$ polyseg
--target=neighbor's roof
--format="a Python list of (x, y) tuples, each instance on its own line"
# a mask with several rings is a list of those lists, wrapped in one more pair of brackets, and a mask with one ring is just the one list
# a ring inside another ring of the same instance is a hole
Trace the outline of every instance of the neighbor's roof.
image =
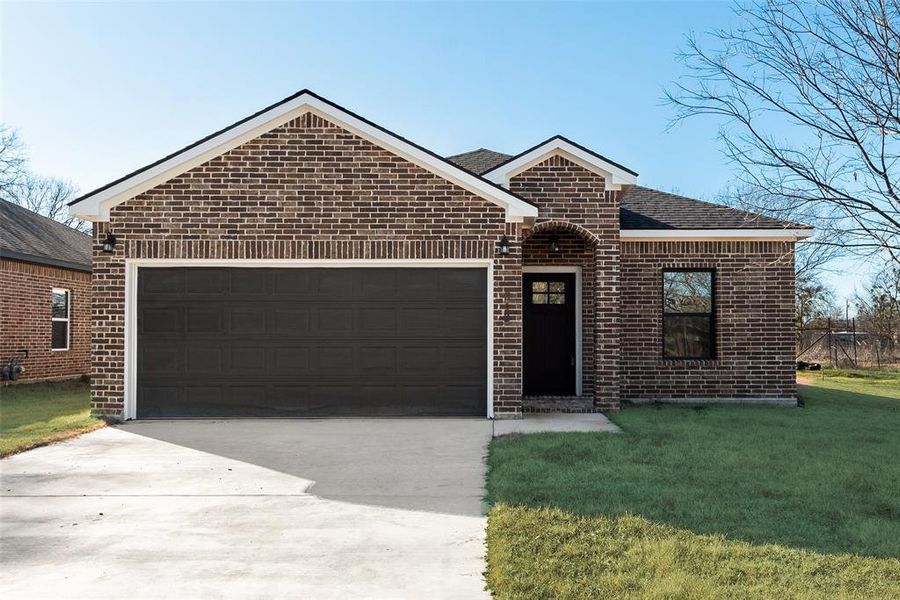
[(0, 199), (0, 257), (91, 272), (92, 238), (88, 235), (8, 201)]
[(631, 229), (656, 230), (669, 229), (810, 229), (808, 226), (752, 213), (721, 205), (689, 198), (640, 186), (634, 186), (627, 189), (620, 197), (620, 229)]

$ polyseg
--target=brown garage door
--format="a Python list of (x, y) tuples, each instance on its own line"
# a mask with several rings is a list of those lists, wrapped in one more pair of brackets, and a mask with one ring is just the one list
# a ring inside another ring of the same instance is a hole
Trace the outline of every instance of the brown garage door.
[(433, 416), (486, 415), (487, 347), (486, 270), (462, 268), (140, 268), (138, 277), (137, 410), (139, 418), (201, 417)]

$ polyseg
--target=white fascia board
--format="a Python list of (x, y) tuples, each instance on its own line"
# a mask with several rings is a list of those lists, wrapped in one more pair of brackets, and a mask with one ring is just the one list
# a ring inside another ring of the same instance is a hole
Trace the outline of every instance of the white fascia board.
[(622, 185), (637, 185), (637, 176), (611, 163), (600, 159), (596, 156), (562, 139), (554, 139), (507, 163), (501, 165), (483, 175), (484, 178), (500, 185), (508, 186), (511, 178), (542, 162), (551, 156), (559, 155), (584, 168), (605, 178), (608, 189), (615, 190), (621, 189)]
[(669, 230), (647, 229), (620, 230), (620, 239), (624, 241), (725, 241), (744, 240), (771, 241), (782, 240), (795, 241), (809, 238), (813, 233), (813, 229), (802, 229), (775, 228), (771, 229), (673, 229)]
[(310, 94), (304, 93), (171, 158), (84, 199), (69, 207), (69, 215), (92, 221), (107, 221), (112, 207), (150, 189), (288, 122), (307, 112), (312, 112), (409, 161), (475, 194), (504, 208), (508, 222), (521, 222), (525, 217), (537, 217), (537, 208), (509, 193), (425, 151), (420, 148)]

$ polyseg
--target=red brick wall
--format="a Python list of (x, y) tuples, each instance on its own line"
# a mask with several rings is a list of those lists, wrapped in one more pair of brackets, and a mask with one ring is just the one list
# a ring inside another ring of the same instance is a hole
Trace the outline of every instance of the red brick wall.
[[(25, 369), (20, 381), (26, 381), (79, 375), (90, 373), (90, 305), (91, 273), (0, 258), (0, 360), (4, 363), (20, 349), (27, 349), (30, 357), (22, 363)], [(69, 289), (71, 313), (69, 351), (51, 351), (51, 292), (54, 287)]]
[[(794, 282), (792, 242), (622, 242), (622, 379), (621, 394), (623, 400), (659, 400), (685, 398), (793, 398), (796, 392), (794, 355), (795, 347), (793, 320)], [(674, 360), (662, 358), (662, 271), (666, 268), (715, 268), (716, 339), (717, 353), (715, 360)]]
[[(124, 389), (124, 258), (261, 258), (420, 259), (463, 258), (495, 259), (495, 246), (505, 231), (516, 240), (518, 227), (505, 225), (503, 209), (312, 114), (306, 114), (237, 148), (112, 209), (111, 221), (95, 227), (95, 267), (93, 405), (95, 413), (121, 417)], [(511, 257), (495, 260), (494, 407), (500, 413), (518, 413), (521, 409), (521, 267), (515, 252)], [(120, 239), (114, 255), (102, 254), (98, 245), (108, 229)]]
[[(617, 192), (607, 190), (604, 178), (560, 156), (553, 156), (513, 177), (510, 182), (510, 189), (537, 204), (539, 208), (538, 222), (556, 221), (572, 223), (584, 229), (583, 238), (593, 236), (594, 243), (590, 243), (591, 259), (582, 253), (582, 268), (593, 273), (593, 283), (583, 278), (585, 288), (592, 287), (593, 315), (583, 317), (583, 345), (593, 347), (592, 372), (588, 370), (588, 364), (585, 360), (583, 376), (584, 394), (590, 389), (598, 406), (618, 406), (619, 385), (619, 205)], [(540, 264), (541, 257), (527, 258), (528, 264)], [(587, 339), (589, 330), (593, 339)]]

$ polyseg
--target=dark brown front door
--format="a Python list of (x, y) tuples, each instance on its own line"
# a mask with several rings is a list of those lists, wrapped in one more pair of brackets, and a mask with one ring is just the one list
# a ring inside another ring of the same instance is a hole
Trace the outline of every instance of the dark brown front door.
[(137, 336), (137, 416), (143, 418), (197, 417), (418, 416), (487, 416), (487, 282), (485, 269), (456, 268), (193, 268), (141, 268), (138, 273)]
[(575, 274), (565, 273), (526, 273), (523, 278), (524, 323), (523, 330), (524, 394), (528, 396), (574, 395), (576, 391), (575, 383), (576, 365), (575, 309), (576, 303)]

